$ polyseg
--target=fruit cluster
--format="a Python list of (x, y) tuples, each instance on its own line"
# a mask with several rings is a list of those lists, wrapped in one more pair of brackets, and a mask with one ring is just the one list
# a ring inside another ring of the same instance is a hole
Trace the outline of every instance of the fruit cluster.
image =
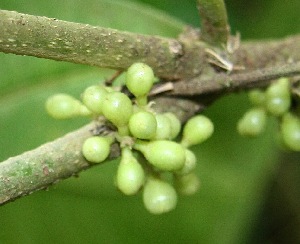
[(281, 78), (272, 83), (266, 90), (256, 89), (249, 91), (248, 96), (250, 101), (255, 107), (246, 112), (242, 118), (238, 121), (237, 129), (240, 134), (244, 136), (256, 136), (262, 133), (266, 125), (267, 116), (274, 116), (279, 119), (280, 127), (280, 136), (283, 143), (288, 149), (295, 151), (300, 151), (300, 119), (291, 109), (292, 105), (291, 86), (289, 79), (285, 78)]
[[(80, 115), (91, 115), (95, 118), (105, 118), (106, 123), (111, 123), (116, 130), (104, 136), (95, 135), (85, 141), (82, 148), (83, 155), (90, 163), (101, 163), (109, 156), (111, 144), (115, 142), (120, 143), (121, 153), (121, 158), (116, 175), (116, 184), (119, 190), (126, 195), (133, 195), (142, 190), (144, 205), (148, 211), (154, 214), (160, 214), (171, 211), (177, 205), (177, 193), (188, 195), (195, 193), (199, 186), (199, 181), (194, 171), (196, 164), (196, 156), (188, 147), (204, 142), (211, 136), (214, 130), (212, 122), (206, 117), (202, 115), (198, 115), (188, 120), (182, 131), (182, 137), (180, 142), (174, 141), (182, 130), (181, 121), (171, 112), (161, 114), (155, 113), (151, 108), (151, 103), (148, 103), (148, 95), (152, 87), (155, 78), (151, 67), (142, 63), (135, 63), (128, 68), (126, 75), (125, 84), (128, 89), (135, 97), (134, 102), (122, 92), (116, 91), (111, 87), (106, 87), (102, 85), (95, 85), (87, 88), (82, 95), (82, 102), (66, 94), (60, 94), (50, 97), (45, 105), (49, 114), (55, 118), (62, 119), (69, 118)], [(168, 174), (172, 175), (172, 183)]]

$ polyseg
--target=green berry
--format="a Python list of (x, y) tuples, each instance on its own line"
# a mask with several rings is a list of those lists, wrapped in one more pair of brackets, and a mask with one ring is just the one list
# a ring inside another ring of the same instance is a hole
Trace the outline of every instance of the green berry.
[(143, 200), (145, 207), (150, 213), (155, 214), (161, 214), (166, 213), (172, 210), (176, 207), (177, 203), (177, 194), (175, 190), (172, 185), (159, 179), (151, 178), (149, 178), (146, 183), (144, 187), (143, 196)]
[(237, 127), (238, 132), (243, 136), (247, 136), (252, 137), (261, 134), (265, 127), (266, 122), (266, 118), (267, 118), (265, 110), (261, 108), (254, 108), (252, 109), (251, 109), (247, 112), (244, 115), (239, 121)]
[(253, 89), (248, 92), (248, 97), (251, 103), (256, 106), (260, 106), (264, 105), (266, 98), (265, 92), (263, 90), (259, 89)]
[(117, 172), (117, 185), (121, 192), (122, 192), (127, 195), (131, 195), (136, 194), (144, 183), (145, 177), (144, 171), (142, 167), (138, 162), (134, 156), (132, 154), (131, 150), (128, 148), (123, 148), (122, 152), (122, 156)]
[(128, 69), (126, 75), (126, 85), (130, 92), (136, 97), (146, 96), (148, 94), (152, 87), (154, 82), (154, 74), (152, 68), (150, 67), (146, 64), (142, 63), (133, 63)]
[(130, 118), (133, 112), (133, 108), (131, 100), (124, 93), (118, 92), (112, 92), (107, 94), (103, 102), (102, 107), (102, 111), (104, 116), (115, 125), (118, 127), (120, 127), (128, 124)]
[(184, 127), (183, 132), (182, 145), (186, 147), (189, 147), (203, 142), (207, 140), (213, 134), (214, 128), (213, 124), (210, 119), (203, 115), (197, 115), (188, 120)]
[(108, 93), (105, 87), (103, 86), (94, 85), (89, 87), (83, 92), (82, 96), (82, 100), (83, 102), (87, 107), (89, 109), (93, 112), (97, 114), (102, 114), (102, 105), (105, 98), (105, 97)]
[(133, 147), (137, 150), (141, 151), (142, 153), (149, 162), (151, 164), (160, 170), (170, 171), (174, 171), (179, 170), (184, 166), (186, 158), (185, 149), (179, 144), (175, 142), (171, 141), (161, 140), (156, 141), (152, 141), (148, 142), (140, 141), (136, 141)]
[(291, 103), (291, 99), (289, 95), (285, 95), (287, 96), (275, 97), (267, 99), (266, 108), (269, 113), (274, 116), (280, 116), (287, 112), (289, 110)]
[(186, 159), (185, 163), (183, 167), (183, 168), (178, 171), (175, 172), (177, 176), (178, 175), (185, 175), (190, 173), (195, 169), (196, 165), (197, 159), (195, 155), (191, 150), (187, 149), (185, 149)]
[(177, 192), (183, 195), (191, 195), (196, 193), (199, 188), (200, 184), (200, 182), (198, 176), (194, 173), (189, 173), (191, 174), (183, 175), (175, 175), (174, 180), (174, 185)]
[(57, 94), (48, 98), (46, 102), (46, 110), (53, 118), (60, 119), (64, 119), (73, 118), (73, 117), (90, 115), (91, 114), (89, 110), (78, 100), (71, 96), (67, 94)]
[(289, 94), (290, 92), (290, 83), (288, 78), (283, 78), (276, 80), (274, 83), (270, 84), (266, 91), (266, 95), (269, 96), (275, 96), (273, 97), (279, 96), (283, 94)]
[(291, 105), (290, 85), (289, 80), (285, 78), (282, 78), (277, 81), (269, 86), (266, 91), (266, 108), (269, 113), (275, 116), (280, 116), (287, 112), (289, 109)]
[(157, 128), (155, 138), (157, 140), (170, 139), (171, 137), (171, 122), (169, 118), (163, 114), (158, 114), (155, 116), (157, 123)]
[(168, 113), (164, 113), (165, 116), (170, 120), (171, 128), (171, 132), (170, 139), (173, 139), (177, 137), (181, 130), (181, 123), (180, 121), (173, 113), (169, 112)]
[(283, 141), (286, 146), (290, 149), (294, 151), (300, 151), (300, 119), (296, 116), (290, 113), (288, 113), (284, 115), (281, 123), (281, 132)]
[(150, 112), (144, 111), (142, 110), (136, 113), (135, 113), (130, 117), (129, 122), (129, 129), (131, 133), (135, 138), (144, 139), (150, 139), (154, 137), (156, 133), (157, 125), (156, 119), (154, 115)]
[(108, 156), (110, 152), (110, 142), (108, 138), (96, 136), (94, 136), (85, 140), (85, 141), (82, 148), (82, 152), (84, 156), (87, 160), (88, 161), (92, 163), (99, 163), (104, 161)]

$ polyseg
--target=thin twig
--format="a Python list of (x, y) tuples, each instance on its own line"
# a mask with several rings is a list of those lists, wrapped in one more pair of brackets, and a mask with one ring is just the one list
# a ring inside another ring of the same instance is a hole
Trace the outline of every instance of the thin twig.
[(227, 18), (227, 13), (224, 1), (222, 0), (197, 0), (199, 12), (201, 19), (201, 39), (210, 44), (220, 46), (227, 43), (230, 33), (230, 29)]
[(269, 84), (271, 80), (285, 76), (292, 76), (300, 74), (300, 62), (295, 62), (297, 63), (293, 63), (279, 66), (275, 66), (261, 69), (251, 70), (246, 72), (234, 73), (230, 74), (224, 73), (218, 74), (212, 77), (204, 78), (203, 76), (197, 77), (188, 81), (184, 80), (180, 81), (174, 83), (173, 90), (167, 93), (168, 95), (193, 96), (198, 96), (203, 95), (214, 94), (227, 93), (239, 90), (244, 90), (249, 89), (255, 87), (263, 87)]

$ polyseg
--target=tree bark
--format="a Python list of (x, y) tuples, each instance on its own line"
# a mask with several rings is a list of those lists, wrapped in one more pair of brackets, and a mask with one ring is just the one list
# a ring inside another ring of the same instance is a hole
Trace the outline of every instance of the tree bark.
[[(153, 67), (156, 75), (163, 81), (171, 81), (173, 85), (172, 90), (156, 96), (156, 104), (155, 108), (161, 112), (168, 111), (175, 112), (182, 122), (225, 93), (248, 88), (254, 86), (258, 87), (267, 85), (271, 80), (283, 76), (292, 76), (300, 74), (300, 34), (280, 40), (274, 40), (242, 42), (234, 53), (225, 48), (213, 47), (199, 40), (196, 30), (190, 29), (184, 33), (177, 39), (164, 38), (156, 36), (141, 35), (104, 28), (18, 13), (10, 11), (0, 10), (0, 52), (32, 56), (123, 70), (129, 67), (134, 62), (144, 62)], [(86, 162), (81, 153), (82, 142), (91, 135), (96, 123), (92, 123), (62, 138), (46, 144), (36, 149), (0, 163), (0, 205), (46, 187), (60, 180), (73, 175), (91, 166)], [(112, 149), (111, 157), (118, 156), (118, 149)]]

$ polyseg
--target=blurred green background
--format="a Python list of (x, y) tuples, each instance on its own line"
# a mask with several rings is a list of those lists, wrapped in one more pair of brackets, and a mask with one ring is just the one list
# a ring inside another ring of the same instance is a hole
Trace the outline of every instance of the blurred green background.
[[(280, 151), (276, 142), (277, 124), (275, 120), (269, 119), (267, 131), (259, 138), (247, 139), (239, 137), (235, 129), (237, 121), (250, 106), (244, 93), (224, 97), (211, 106), (205, 113), (214, 121), (216, 130), (214, 135), (208, 142), (193, 148), (199, 157), (198, 174), (201, 179), (201, 190), (193, 197), (180, 197), (176, 210), (163, 216), (151, 216), (143, 207), (140, 195), (132, 197), (125, 197), (116, 190), (113, 184), (117, 162), (110, 162), (81, 173), (78, 178), (72, 178), (51, 187), (46, 191), (41, 191), (8, 204), (0, 208), (0, 216), (2, 223), (0, 230), (0, 243), (229, 243), (300, 243), (300, 199), (300, 180), (299, 153), (289, 153)], [(44, 101), (50, 95), (57, 92), (67, 92), (76, 96), (87, 86), (110, 76), (112, 71), (86, 66), (0, 53), (0, 161), (63, 135), (87, 123), (85, 119), (66, 121), (56, 121), (48, 117), (44, 110)], [(184, 23), (196, 26), (200, 23), (194, 0), (143, 0), (139, 1), (119, 0), (81, 0), (58, 1), (19, 0), (15, 1), (1, 0), (0, 8), (72, 21), (97, 25), (141, 33), (175, 37), (179, 34)], [(262, 38), (278, 38), (300, 32), (300, 0), (282, 1), (276, 0), (262, 1), (228, 0), (226, 2), (233, 33), (240, 31), (243, 40)]]

